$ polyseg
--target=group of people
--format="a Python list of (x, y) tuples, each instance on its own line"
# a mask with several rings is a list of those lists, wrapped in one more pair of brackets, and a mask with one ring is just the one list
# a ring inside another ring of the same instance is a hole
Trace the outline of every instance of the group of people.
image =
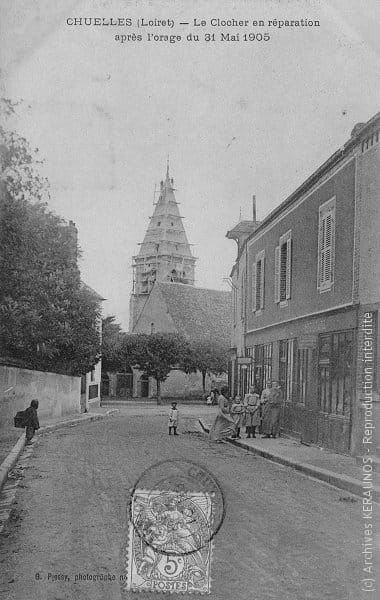
[(251, 386), (248, 392), (243, 399), (237, 394), (231, 403), (228, 398), (228, 388), (222, 388), (221, 392), (218, 398), (218, 405), (219, 409), (215, 420), (210, 430), (210, 438), (215, 441), (221, 441), (229, 437), (240, 438), (240, 434), (243, 427), (246, 427), (247, 438), (255, 438), (257, 429), (261, 434), (265, 438), (275, 437), (280, 435), (280, 423), (283, 400), (282, 392), (278, 382), (274, 381), (274, 383), (268, 382), (266, 387), (260, 396), (255, 387)]

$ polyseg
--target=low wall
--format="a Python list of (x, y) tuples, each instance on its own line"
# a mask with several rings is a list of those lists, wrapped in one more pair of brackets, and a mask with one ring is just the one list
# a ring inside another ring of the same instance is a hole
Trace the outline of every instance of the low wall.
[[(203, 392), (202, 383), (202, 376), (200, 372), (187, 374), (179, 369), (173, 369), (166, 380), (161, 383), (161, 396), (175, 399), (180, 397), (195, 396), (197, 397), (202, 396)], [(151, 387), (150, 391), (152, 395), (156, 395), (156, 385), (154, 379), (151, 382)], [(206, 390), (209, 390), (211, 386), (211, 378), (206, 374)]]
[(43, 372), (21, 368), (0, 365), (0, 431), (14, 426), (13, 419), (17, 411), (26, 409), (30, 404), (31, 400), (35, 398), (39, 400), (38, 414), (41, 424), (46, 420), (61, 417), (67, 415), (80, 413), (80, 377), (69, 376), (47, 372)]

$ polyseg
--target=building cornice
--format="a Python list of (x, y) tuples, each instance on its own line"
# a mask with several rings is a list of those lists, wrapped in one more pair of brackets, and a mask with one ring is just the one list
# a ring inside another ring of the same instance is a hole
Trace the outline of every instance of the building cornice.
[(307, 318), (314, 317), (318, 316), (322, 314), (326, 314), (331, 312), (335, 312), (339, 310), (345, 310), (351, 308), (355, 306), (352, 302), (346, 303), (318, 311), (309, 313), (299, 316), (269, 324), (265, 326), (258, 328), (247, 330), (246, 335), (267, 329), (292, 322), (301, 320)]

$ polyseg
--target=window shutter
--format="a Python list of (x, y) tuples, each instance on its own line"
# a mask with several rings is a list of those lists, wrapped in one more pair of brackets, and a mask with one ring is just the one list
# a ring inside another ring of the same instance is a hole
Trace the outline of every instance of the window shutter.
[(323, 283), (329, 284), (331, 279), (330, 274), (331, 276), (331, 250), (332, 224), (331, 213), (327, 213), (324, 218), (325, 226), (325, 236), (324, 245), (325, 265), (324, 263), (325, 270), (323, 276)]
[(262, 266), (261, 259), (256, 259), (256, 310), (260, 310), (261, 285), (261, 270)]
[(334, 266), (335, 258), (334, 254), (335, 246), (335, 213), (333, 209), (331, 212), (327, 213), (324, 220), (325, 222), (325, 273), (324, 282), (327, 285), (332, 285), (334, 278)]
[(292, 241), (290, 237), (286, 242), (287, 246), (287, 250), (286, 277), (286, 299), (289, 299), (291, 296), (291, 274), (292, 258), (291, 254), (292, 246)]
[(274, 301), (277, 303), (281, 302), (280, 301), (280, 248), (278, 245), (275, 249), (275, 267), (274, 288)]
[(246, 273), (245, 271), (242, 275), (241, 292), (241, 320), (245, 322), (246, 316), (247, 299), (246, 296), (247, 289), (246, 280)]
[(260, 309), (264, 309), (264, 283), (265, 263), (265, 258), (264, 256), (261, 260), (261, 264), (260, 281)]
[(330, 289), (334, 281), (335, 247), (335, 198), (319, 208), (319, 227), (318, 250), (318, 279), (317, 288), (322, 291)]
[(320, 289), (323, 280), (324, 262), (323, 251), (324, 235), (325, 223), (320, 212), (319, 217), (319, 226), (318, 249), (318, 265), (317, 284), (317, 288)]
[(256, 263), (254, 263), (252, 267), (252, 311), (256, 311)]

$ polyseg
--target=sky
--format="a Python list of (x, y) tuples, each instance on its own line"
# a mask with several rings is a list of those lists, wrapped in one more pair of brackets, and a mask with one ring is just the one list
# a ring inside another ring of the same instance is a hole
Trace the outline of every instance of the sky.
[[(258, 219), (263, 219), (348, 139), (356, 122), (365, 122), (380, 110), (380, 42), (378, 34), (380, 3), (376, 0), (249, 0), (135, 0), (61, 0), (58, 7), (49, 0), (0, 0), (0, 40), (1, 94), (21, 101), (15, 126), (45, 158), (43, 170), (51, 185), (50, 209), (77, 224), (82, 255), (80, 266), (83, 280), (106, 299), (102, 311), (128, 328), (129, 297), (132, 285), (131, 257), (137, 253), (153, 210), (154, 188), (165, 175), (167, 155), (187, 236), (197, 257), (196, 286), (229, 290), (227, 279), (236, 256), (236, 244), (224, 236), (241, 218), (252, 218), (252, 194), (256, 194)], [(68, 26), (65, 20), (71, 17), (133, 18), (133, 27)], [(264, 19), (265, 28), (211, 27), (209, 19)], [(268, 27), (268, 20), (319, 19), (320, 27)], [(200, 41), (163, 42), (146, 40), (146, 34), (200, 35)], [(149, 26), (138, 30), (134, 23), (139, 19), (174, 19), (173, 29)], [(270, 41), (242, 41), (243, 32), (270, 33)], [(120, 43), (114, 39), (116, 34), (143, 34), (143, 41)], [(240, 33), (240, 41), (220, 41), (220, 33)], [(206, 20), (207, 27), (193, 27), (193, 18)], [(216, 42), (203, 41), (204, 33), (215, 34)]]

